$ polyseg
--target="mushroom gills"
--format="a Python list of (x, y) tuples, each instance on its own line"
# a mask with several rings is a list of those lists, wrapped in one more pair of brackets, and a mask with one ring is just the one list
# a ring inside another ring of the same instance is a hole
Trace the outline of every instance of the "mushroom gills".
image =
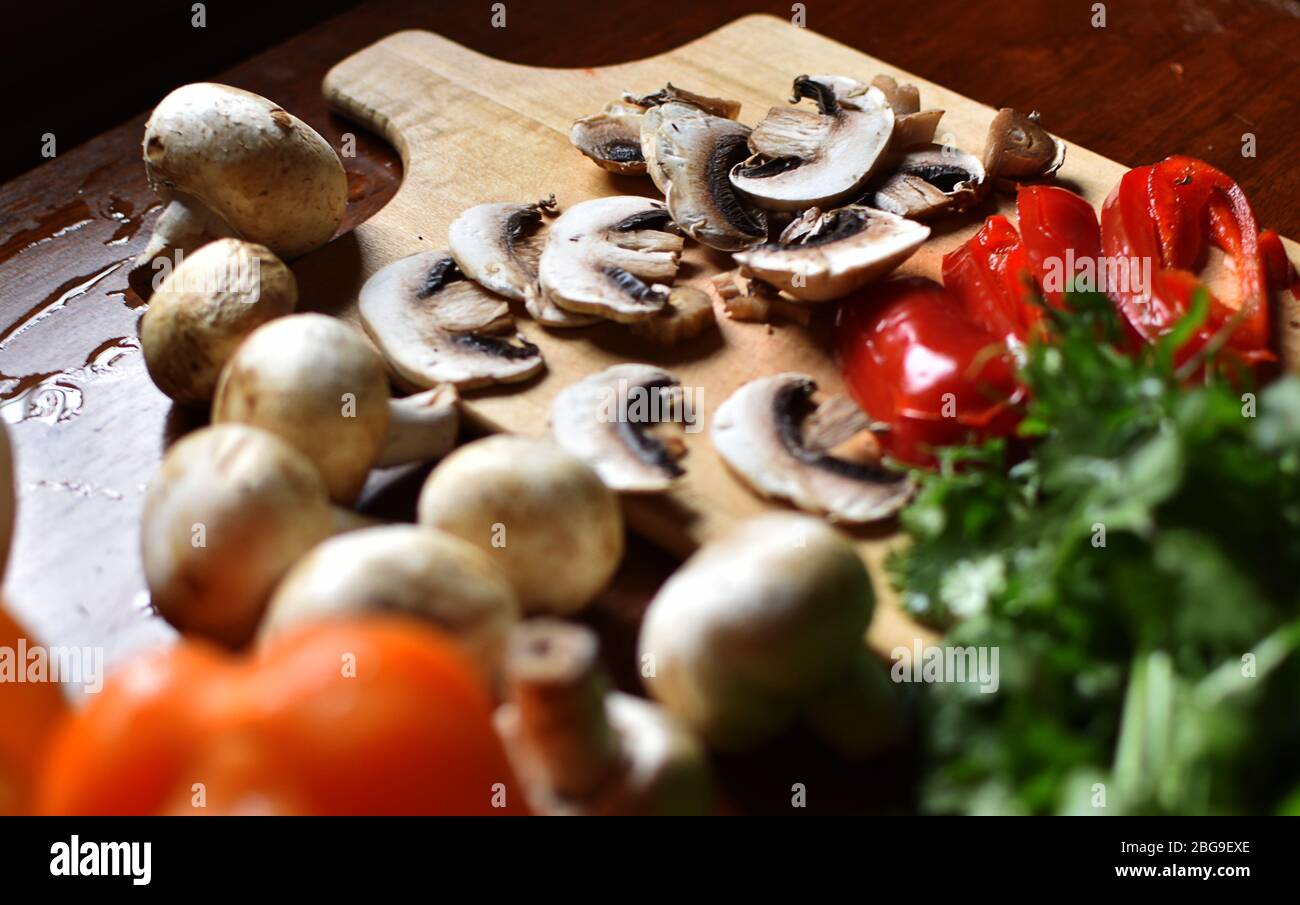
[(928, 227), (893, 214), (861, 206), (849, 206), (823, 213), (814, 207), (788, 226), (779, 242), (736, 253), (733, 257), (746, 273), (772, 285), (801, 301), (819, 302), (839, 298), (891, 272), (918, 250), (931, 233)]
[(733, 166), (730, 181), (744, 197), (764, 208), (800, 211), (812, 206), (828, 207), (854, 196), (881, 165), (894, 132), (895, 114), (881, 90), (841, 76), (802, 76), (794, 80), (792, 103), (806, 98), (816, 101), (817, 113), (803, 109), (773, 108), (752, 133), (749, 143), (754, 156)]
[(723, 402), (715, 414), (711, 436), (718, 453), (741, 478), (761, 495), (787, 500), (802, 509), (826, 515), (836, 521), (864, 523), (890, 517), (905, 505), (914, 489), (912, 480), (904, 473), (891, 471), (876, 463), (845, 460), (805, 444), (802, 425), (813, 407), (814, 381), (805, 374), (785, 373), (757, 379), (744, 385)]
[(686, 450), (679, 433), (666, 433), (667, 426), (681, 424), (689, 428), (699, 414), (689, 407), (679, 381), (667, 371), (644, 364), (617, 364), (572, 384), (557, 394), (550, 411), (551, 432), (557, 444), (592, 468), (611, 489), (624, 492), (661, 492), (672, 488), (685, 471), (678, 462)]
[(963, 210), (983, 199), (988, 187), (984, 166), (973, 155), (952, 146), (929, 143), (904, 152), (878, 185), (869, 188), (861, 202), (890, 213), (914, 219), (923, 219), (951, 209)]
[(543, 369), (543, 360), (538, 347), (513, 330), (507, 302), (467, 278), (447, 251), (429, 251), (400, 259), (375, 273), (362, 288), (358, 305), (362, 323), (401, 383), (424, 390), (446, 382), (461, 389), (526, 380)]
[(668, 285), (676, 274), (684, 240), (672, 232), (672, 217), (663, 203), (635, 196), (615, 196), (582, 202), (570, 208), (553, 224), (539, 263), (539, 283), (543, 295), (564, 310), (582, 315), (596, 315), (627, 323), (646, 319), (663, 308), (669, 295)]

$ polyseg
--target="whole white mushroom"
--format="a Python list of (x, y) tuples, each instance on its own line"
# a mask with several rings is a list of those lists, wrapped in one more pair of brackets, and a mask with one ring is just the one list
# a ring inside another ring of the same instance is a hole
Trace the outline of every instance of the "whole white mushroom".
[(300, 256), (325, 244), (338, 228), (347, 204), (347, 179), (341, 162), (330, 144), (311, 127), (263, 96), (216, 83), (194, 83), (175, 89), (157, 105), (146, 124), (142, 151), (149, 183), (165, 204), (149, 243), (136, 265), (131, 284), (148, 298), (156, 258), (190, 252), (217, 238), (236, 237), (263, 244), (282, 259)]
[(893, 741), (899, 725), (896, 703), (883, 665), (872, 658), (864, 643), (875, 602), (869, 575), (850, 542), (820, 519), (787, 513), (774, 513), (744, 522), (728, 534), (702, 547), (663, 585), (646, 612), (637, 646), (648, 691), (680, 720), (720, 751), (753, 749), (800, 719), (848, 756), (866, 754)]
[(419, 498), (418, 517), (423, 524), (451, 533), (483, 549), (513, 584), (526, 612), (566, 615), (582, 610), (607, 585), (622, 557), (624, 546), (623, 521), (618, 499), (592, 469), (548, 440), (503, 434), (471, 442), (446, 457), (428, 477)]

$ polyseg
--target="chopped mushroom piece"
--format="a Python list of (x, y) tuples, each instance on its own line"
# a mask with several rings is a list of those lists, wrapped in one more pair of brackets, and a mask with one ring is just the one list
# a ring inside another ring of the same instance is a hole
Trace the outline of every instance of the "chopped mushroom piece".
[(1024, 115), (1011, 108), (1001, 108), (990, 125), (984, 155), (984, 168), (1001, 186), (1051, 176), (1063, 165), (1066, 149), (1065, 143), (1053, 137), (1041, 127), (1037, 111)]
[(557, 444), (592, 468), (609, 488), (625, 492), (662, 492), (670, 489), (685, 472), (677, 461), (685, 452), (679, 424), (693, 423), (700, 413), (687, 410), (680, 383), (668, 371), (642, 364), (615, 365), (574, 383), (557, 394), (550, 409), (550, 428)]
[(641, 149), (641, 133), (643, 110), (640, 106), (623, 102), (614, 102), (607, 105), (602, 112), (577, 119), (570, 130), (570, 142), (582, 153), (604, 170), (624, 175), (645, 174), (646, 162)]
[(879, 184), (868, 191), (861, 201), (869, 206), (912, 219), (923, 219), (951, 209), (962, 210), (981, 200), (988, 188), (984, 167), (974, 156), (955, 147), (936, 144), (926, 144), (904, 153)]
[(901, 85), (891, 76), (882, 73), (875, 76), (870, 84), (881, 92), (885, 100), (897, 116), (914, 114), (920, 111), (920, 98), (919, 89), (914, 84), (906, 83)]
[(815, 208), (789, 226), (779, 242), (736, 253), (733, 257), (746, 273), (757, 277), (802, 301), (825, 301), (841, 297), (894, 270), (923, 244), (930, 232), (928, 227), (893, 214), (859, 206), (849, 206), (822, 214)]
[(555, 195), (534, 203), (491, 203), (475, 206), (463, 212), (449, 227), (448, 236), (450, 252), (461, 271), (482, 286), (507, 298), (523, 302), (530, 314), (537, 318), (540, 310), (537, 266), (543, 243), (538, 231), (543, 215), (554, 213), (556, 206)]
[(760, 206), (782, 210), (803, 210), (811, 206), (830, 207), (857, 194), (880, 165), (889, 146), (894, 127), (895, 114), (878, 88), (865, 86), (844, 77), (824, 76), (799, 76), (794, 83), (794, 101), (810, 97), (818, 103), (818, 113), (796, 108), (773, 108), (763, 122), (756, 127), (749, 141), (755, 156), (734, 166), (730, 175), (732, 184), (745, 196)]
[(662, 310), (652, 317), (631, 325), (631, 333), (656, 344), (668, 346), (684, 342), (702, 334), (716, 323), (712, 302), (707, 293), (693, 286), (677, 286), (670, 291), (668, 302)]
[(739, 198), (728, 174), (733, 167), (749, 157), (749, 128), (730, 119), (711, 115), (691, 105), (672, 102), (651, 109), (645, 114), (642, 135), (643, 149), (651, 177), (663, 193), (674, 220), (685, 233), (705, 245), (729, 251), (752, 246), (767, 239), (766, 216)]
[(621, 322), (634, 322), (653, 315), (667, 303), (670, 284), (676, 274), (683, 245), (682, 236), (671, 233), (672, 219), (664, 203), (636, 196), (613, 196), (586, 201), (572, 206), (553, 224), (539, 263), (539, 282), (544, 293), (563, 309), (581, 314), (594, 314)]
[(811, 322), (811, 310), (809, 306), (788, 301), (780, 296), (775, 288), (745, 275), (736, 270), (722, 273), (713, 278), (712, 284), (720, 299), (725, 313), (729, 319), (742, 322), (770, 323), (778, 317), (805, 326)]
[(888, 470), (877, 464), (866, 464), (839, 459), (805, 445), (801, 426), (813, 407), (814, 380), (803, 374), (785, 373), (757, 379), (743, 385), (718, 407), (710, 433), (716, 450), (733, 470), (759, 494), (786, 500), (807, 511), (824, 514), (835, 520), (852, 523), (866, 523), (891, 516), (904, 506), (915, 488), (906, 474)]
[(361, 322), (398, 378), (409, 387), (429, 388), (446, 382), (463, 389), (525, 380), (540, 372), (544, 365), (539, 348), (514, 332), (507, 302), (466, 278), (447, 251), (430, 251), (402, 258), (378, 271), (362, 286), (358, 304)]

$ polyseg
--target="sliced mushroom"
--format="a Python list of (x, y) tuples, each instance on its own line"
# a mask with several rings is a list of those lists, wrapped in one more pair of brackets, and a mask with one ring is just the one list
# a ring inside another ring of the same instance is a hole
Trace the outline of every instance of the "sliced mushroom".
[(627, 492), (659, 492), (669, 490), (685, 472), (677, 461), (685, 452), (678, 425), (696, 418), (696, 412), (686, 410), (681, 384), (667, 371), (639, 363), (613, 366), (574, 383), (557, 394), (550, 409), (550, 424), (555, 443), (591, 467), (611, 489)]
[(728, 251), (749, 247), (765, 240), (767, 236), (766, 216), (740, 199), (728, 176), (731, 169), (749, 157), (749, 128), (730, 119), (712, 115), (686, 103), (672, 102), (651, 109), (645, 114), (642, 132), (642, 144), (651, 177), (663, 193), (673, 218), (683, 231), (704, 245)]
[(732, 168), (731, 183), (745, 196), (761, 206), (781, 210), (802, 210), (812, 206), (828, 207), (855, 195), (879, 167), (889, 146), (894, 127), (895, 114), (878, 88), (865, 86), (844, 77), (824, 76), (800, 76), (794, 81), (794, 101), (810, 97), (818, 103), (818, 113), (795, 108), (773, 108), (752, 134), (749, 145), (756, 155)]
[(537, 321), (548, 327), (578, 327), (597, 322), (599, 318), (571, 313), (560, 308), (542, 292), (538, 283), (538, 262), (545, 240), (537, 230), (543, 215), (555, 212), (555, 196), (532, 204), (506, 203), (479, 205), (464, 212), (449, 228), (450, 251), (462, 272), (483, 286), (508, 298), (523, 301), (527, 312)]
[(607, 105), (603, 112), (578, 119), (570, 130), (570, 140), (579, 150), (603, 169), (625, 175), (647, 173), (647, 167), (642, 145), (642, 117), (647, 109), (674, 102), (688, 104), (712, 115), (735, 120), (740, 110), (739, 102), (697, 94), (668, 84), (665, 88), (651, 94), (639, 96), (626, 91), (621, 100)]
[(681, 236), (670, 233), (672, 218), (664, 203), (636, 196), (614, 196), (590, 200), (571, 207), (553, 224), (539, 263), (539, 283), (544, 294), (563, 309), (581, 314), (594, 314), (621, 322), (634, 322), (650, 316), (665, 306), (669, 293), (668, 285), (676, 275), (683, 244)]
[(807, 511), (825, 514), (834, 520), (861, 524), (885, 518), (901, 509), (913, 492), (913, 483), (905, 474), (888, 470), (876, 464), (843, 460), (805, 446), (801, 425), (811, 411), (816, 383), (808, 376), (796, 373), (783, 373), (754, 380), (742, 386), (717, 408), (710, 435), (719, 454), (744, 481), (761, 495), (783, 499)]
[(775, 286), (801, 301), (824, 301), (841, 297), (894, 270), (923, 244), (930, 232), (928, 227), (889, 213), (860, 206), (849, 206), (822, 214), (815, 208), (788, 227), (780, 242), (737, 253), (733, 256), (746, 272)]
[(537, 291), (537, 263), (543, 243), (536, 233), (544, 215), (555, 212), (556, 202), (554, 194), (548, 198), (532, 203), (490, 203), (478, 205), (462, 212), (448, 229), (448, 241), (450, 252), (460, 270), (482, 286), (507, 298), (525, 302)]
[(444, 251), (429, 251), (403, 258), (379, 270), (361, 288), (358, 307), (362, 324), (400, 380), (411, 387), (428, 388), (448, 382), (462, 389), (525, 380), (541, 371), (544, 365), (539, 348), (514, 332), (507, 302), (465, 277), (450, 254)]
[(986, 193), (988, 187), (984, 168), (976, 157), (955, 147), (936, 144), (925, 144), (904, 153), (883, 180), (863, 197), (862, 202), (872, 207), (912, 219), (923, 219), (951, 209), (962, 210), (979, 201)]
[(570, 142), (582, 153), (603, 169), (623, 175), (645, 174), (646, 162), (641, 149), (641, 132), (643, 108), (632, 103), (615, 102), (607, 105), (602, 112), (578, 119), (570, 130)]
[(724, 312), (729, 319), (742, 322), (769, 323), (781, 319), (806, 326), (811, 322), (811, 308), (801, 303), (789, 301), (782, 297), (774, 287), (741, 273), (740, 268), (716, 275), (711, 282), (721, 301)]
[(991, 124), (987, 136), (983, 164), (990, 177), (996, 179), (1001, 183), (1044, 178), (1052, 175), (1063, 165), (1066, 148), (1065, 143), (1052, 136), (1041, 127), (1037, 111), (1024, 115), (1011, 108), (1001, 108)]

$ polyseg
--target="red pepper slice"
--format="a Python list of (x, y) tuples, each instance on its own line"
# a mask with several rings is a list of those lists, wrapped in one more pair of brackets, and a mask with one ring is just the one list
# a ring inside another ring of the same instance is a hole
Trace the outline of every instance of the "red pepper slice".
[(1112, 260), (1127, 262), (1128, 280), (1104, 287), (1134, 331), (1149, 343), (1168, 333), (1188, 310), (1194, 293), (1205, 284), (1198, 276), (1207, 264), (1210, 248), (1218, 248), (1229, 259), (1233, 296), (1226, 299), (1210, 288), (1210, 310), (1205, 322), (1178, 352), (1180, 362), (1192, 357), (1221, 330), (1231, 333), (1226, 346), (1248, 365), (1276, 360), (1269, 346), (1269, 283), (1257, 224), (1245, 195), (1234, 181), (1212, 166), (1192, 158), (1175, 156), (1153, 165), (1136, 168), (1124, 176), (1103, 205), (1101, 227), (1104, 253)]
[(890, 427), (880, 438), (883, 447), (894, 459), (926, 467), (934, 463), (934, 450), (967, 439), (1011, 435), (1020, 418), (1015, 406), (1023, 396), (1010, 355), (998, 335), (967, 316), (962, 303), (939, 284), (919, 277), (887, 281), (840, 304), (836, 332), (838, 357), (849, 393), (873, 419)]

